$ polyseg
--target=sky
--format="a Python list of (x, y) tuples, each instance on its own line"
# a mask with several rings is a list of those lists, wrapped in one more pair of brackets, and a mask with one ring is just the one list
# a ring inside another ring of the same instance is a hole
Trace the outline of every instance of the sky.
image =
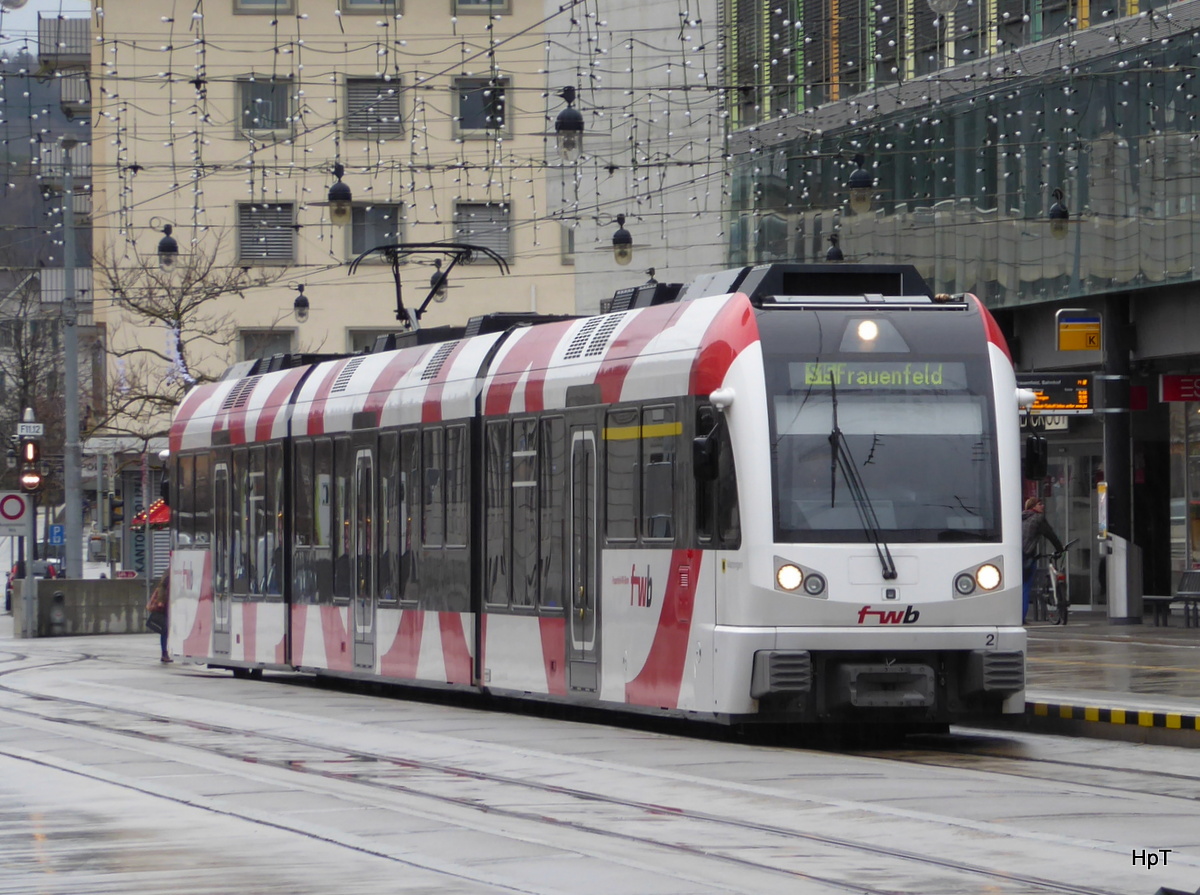
[(7, 46), (19, 46), (27, 40), (32, 52), (36, 43), (37, 31), (37, 24), (39, 13), (44, 16), (68, 15), (77, 16), (89, 13), (92, 5), (86, 0), (28, 0), (25, 6), (19, 9), (0, 8), (0, 42)]

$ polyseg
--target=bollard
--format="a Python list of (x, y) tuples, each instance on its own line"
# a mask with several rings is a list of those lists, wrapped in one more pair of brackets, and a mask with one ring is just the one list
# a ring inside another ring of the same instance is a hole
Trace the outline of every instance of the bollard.
[(62, 636), (65, 632), (66, 623), (65, 600), (63, 592), (59, 591), (55, 591), (52, 598), (52, 602), (50, 610), (50, 632), (51, 636)]

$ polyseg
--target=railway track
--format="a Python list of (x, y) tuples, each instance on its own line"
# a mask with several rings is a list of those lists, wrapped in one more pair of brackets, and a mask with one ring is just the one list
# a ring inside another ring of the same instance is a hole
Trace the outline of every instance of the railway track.
[[(231, 713), (243, 723), (228, 724), (229, 706), (185, 696), (161, 696), (150, 709), (143, 694), (111, 687), (102, 700), (94, 693), (52, 694), (22, 685), (22, 677), (43, 675), (81, 662), (122, 663), (123, 659), (82, 654), (31, 663), (16, 656), (0, 667), (0, 716), (10, 725), (67, 732), (71, 740), (146, 752), (161, 760), (212, 767), (243, 777), (286, 781), (297, 789), (356, 805), (378, 807), (467, 829), (504, 830), (504, 835), (614, 862), (633, 872), (660, 871), (665, 865), (678, 880), (705, 892), (779, 891), (885, 893), (910, 891), (901, 881), (912, 881), (918, 890), (1116, 895), (1121, 889), (1075, 883), (1036, 870), (1037, 860), (1015, 868), (997, 866), (995, 861), (956, 857), (951, 843), (966, 836), (993, 836), (1017, 852), (1048, 841), (1020, 830), (874, 806), (862, 821), (863, 836), (836, 833), (842, 822), (824, 824), (815, 815), (867, 810), (867, 805), (814, 797), (768, 785), (734, 784), (700, 776), (508, 747), (479, 748), (479, 744), (411, 732), (399, 738), (315, 725), (315, 717), (245, 708)], [(494, 868), (473, 870), (362, 844), (360, 836), (332, 836), (340, 846), (500, 891), (541, 892), (515, 886)], [(303, 836), (332, 839), (286, 817), (268, 816), (234, 800), (201, 800), (129, 779), (119, 785)], [(929, 836), (905, 837), (918, 847), (900, 847), (880, 832), (881, 821), (928, 829)], [(943, 748), (924, 761), (912, 753), (866, 756), (872, 762), (937, 764), (937, 757), (962, 755)], [(0, 745), (0, 753), (21, 761), (51, 761)], [(1069, 837), (1057, 837), (1057, 848), (1081, 847)], [(237, 688), (257, 686), (221, 677)], [(69, 773), (89, 775), (87, 767), (73, 767)]]

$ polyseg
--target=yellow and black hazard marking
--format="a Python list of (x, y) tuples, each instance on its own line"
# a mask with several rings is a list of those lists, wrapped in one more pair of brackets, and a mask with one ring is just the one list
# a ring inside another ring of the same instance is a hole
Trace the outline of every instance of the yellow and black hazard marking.
[(1085, 721), (1145, 728), (1158, 728), (1172, 730), (1200, 731), (1200, 716), (1178, 713), (1106, 708), (1077, 705), (1031, 702), (1026, 704), (1026, 715), (1037, 718), (1050, 718), (1069, 721)]

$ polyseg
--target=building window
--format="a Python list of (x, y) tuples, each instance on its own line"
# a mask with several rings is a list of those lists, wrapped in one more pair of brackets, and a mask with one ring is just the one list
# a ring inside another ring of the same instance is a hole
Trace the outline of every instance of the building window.
[(294, 8), (293, 0), (234, 0), (234, 13), (253, 13), (258, 14), (291, 13)]
[(345, 13), (356, 14), (402, 14), (404, 10), (404, 0), (340, 0), (340, 10)]
[(498, 133), (507, 133), (505, 91), (508, 85), (508, 78), (459, 78), (454, 81), (457, 98), (456, 135), (462, 137), (491, 137)]
[(572, 226), (565, 224), (561, 225), (561, 263), (565, 265), (573, 265), (575, 262), (575, 243), (576, 229)]
[(348, 78), (346, 82), (346, 130), (348, 135), (372, 138), (399, 135), (403, 133), (403, 115), (401, 107), (401, 85), (398, 79), (362, 78)]
[(511, 13), (511, 0), (453, 0), (454, 14), (473, 15), (498, 15)]
[(505, 259), (511, 258), (510, 210), (508, 205), (502, 204), (460, 202), (455, 205), (455, 241), (489, 248)]
[(240, 330), (239, 338), (243, 360), (271, 357), (276, 355), (293, 353), (294, 331), (274, 329), (270, 330)]
[(267, 133), (291, 133), (291, 86), (290, 81), (264, 77), (238, 81), (239, 125), (241, 133), (261, 137)]
[(356, 206), (352, 209), (351, 246), (352, 253), (356, 256), (378, 246), (395, 244), (402, 241), (402, 222), (401, 217), (402, 205), (378, 204), (367, 206)]
[(267, 263), (289, 263), (295, 260), (295, 212), (293, 203), (273, 204), (243, 204), (238, 206), (238, 256), (240, 261), (255, 261)]

